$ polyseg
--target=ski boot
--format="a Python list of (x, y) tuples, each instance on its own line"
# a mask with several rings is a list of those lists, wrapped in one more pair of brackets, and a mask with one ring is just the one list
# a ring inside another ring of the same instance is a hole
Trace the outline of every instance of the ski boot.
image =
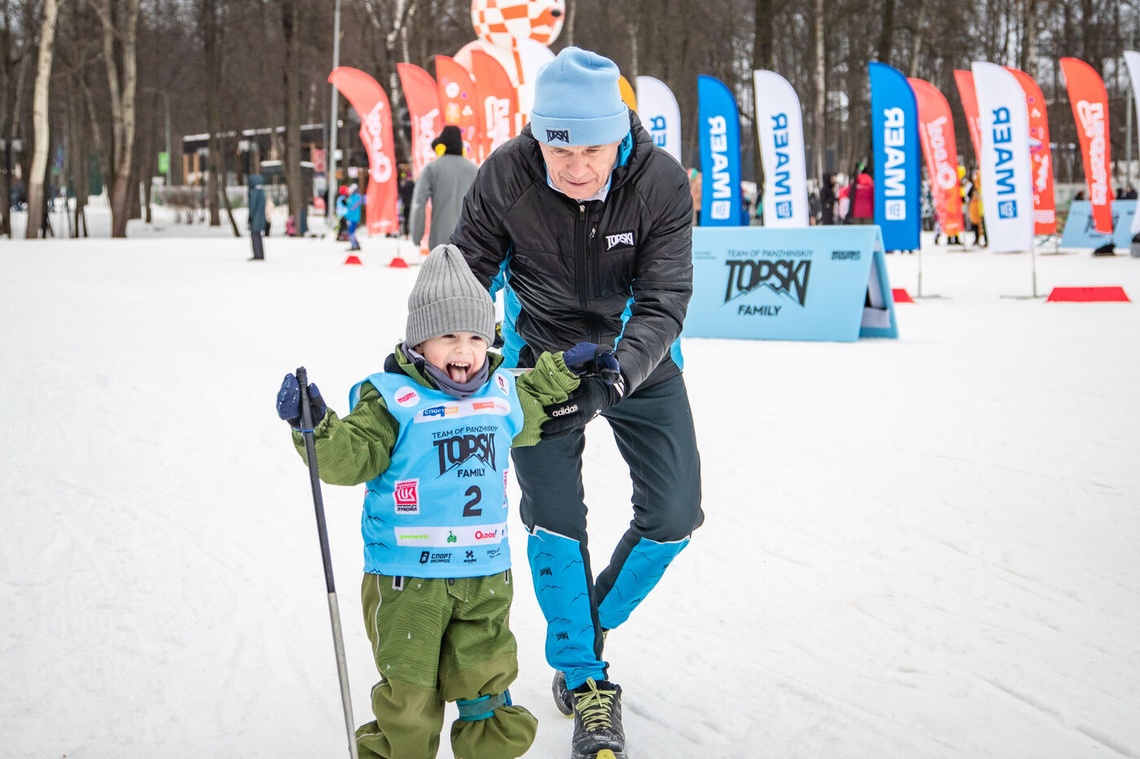
[(621, 700), (621, 687), (607, 681), (596, 681), (590, 678), (586, 683), (570, 692), (573, 700), (574, 730), (572, 738), (571, 759), (626, 759), (624, 731), (622, 725)]
[(573, 694), (566, 686), (565, 676), (562, 671), (556, 670), (552, 684), (552, 692), (556, 706), (561, 714), (567, 717), (573, 717), (574, 713), (573, 698)]

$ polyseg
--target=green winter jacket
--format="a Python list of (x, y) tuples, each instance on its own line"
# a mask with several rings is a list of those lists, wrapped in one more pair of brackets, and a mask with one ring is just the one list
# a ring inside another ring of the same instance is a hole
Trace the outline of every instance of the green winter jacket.
[[(340, 419), (330, 406), (314, 430), (314, 439), (321, 481), (335, 485), (354, 485), (370, 481), (387, 470), (399, 429), (398, 423), (390, 413), (379, 391), (369, 383), (364, 383), (358, 402), (349, 415)], [(534, 369), (517, 376), (516, 384), (524, 417), (524, 427), (513, 441), (512, 446), (530, 446), (540, 441), (542, 424), (549, 419), (542, 407), (564, 401), (579, 385), (580, 379), (565, 366), (562, 352), (541, 354)], [(432, 387), (430, 382), (397, 346), (386, 366), (394, 360), (401, 371), (414, 381), (426, 387)], [(294, 429), (293, 441), (298, 453), (307, 461), (303, 434)], [(487, 352), (488, 372), (493, 373), (503, 362), (502, 355)]]

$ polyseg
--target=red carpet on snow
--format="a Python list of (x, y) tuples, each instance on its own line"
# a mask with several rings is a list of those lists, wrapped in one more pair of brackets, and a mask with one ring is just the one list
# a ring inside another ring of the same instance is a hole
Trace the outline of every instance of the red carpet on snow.
[(1093, 287), (1055, 287), (1047, 297), (1046, 302), (1131, 302), (1121, 286), (1095, 286)]
[(892, 290), (893, 298), (895, 303), (913, 303), (914, 301), (905, 288), (893, 288)]

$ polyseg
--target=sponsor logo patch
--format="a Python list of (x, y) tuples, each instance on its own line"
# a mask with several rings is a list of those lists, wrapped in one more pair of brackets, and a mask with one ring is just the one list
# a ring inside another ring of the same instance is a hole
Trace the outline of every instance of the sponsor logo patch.
[(607, 251), (611, 250), (617, 246), (622, 245), (632, 248), (635, 244), (633, 232), (623, 232), (616, 234), (606, 236), (607, 246)]
[(570, 130), (564, 129), (556, 130), (546, 129), (547, 143), (551, 143), (558, 141), (568, 144), (570, 143)]
[(418, 479), (411, 480), (397, 481), (395, 485), (394, 493), (395, 511), (398, 514), (419, 514), (418, 491)]
[(403, 386), (396, 392), (395, 397), (397, 404), (403, 407), (409, 407), (418, 404), (419, 400), (419, 394), (415, 389), (409, 386)]

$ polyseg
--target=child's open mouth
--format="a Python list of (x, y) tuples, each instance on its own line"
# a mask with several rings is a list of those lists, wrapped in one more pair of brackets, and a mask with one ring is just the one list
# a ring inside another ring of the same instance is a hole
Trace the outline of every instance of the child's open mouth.
[(446, 368), (449, 378), (454, 382), (458, 384), (464, 384), (469, 380), (470, 374), (470, 363), (448, 363)]

